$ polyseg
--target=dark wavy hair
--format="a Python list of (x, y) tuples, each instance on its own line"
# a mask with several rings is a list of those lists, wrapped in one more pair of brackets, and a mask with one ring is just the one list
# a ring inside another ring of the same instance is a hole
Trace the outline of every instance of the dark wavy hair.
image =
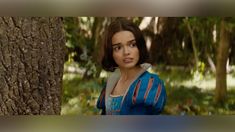
[(106, 32), (104, 37), (103, 50), (103, 55), (101, 59), (101, 63), (104, 70), (113, 72), (118, 65), (115, 62), (113, 58), (113, 57), (112, 38), (115, 33), (122, 31), (128, 31), (132, 32), (135, 38), (137, 47), (139, 51), (139, 55), (140, 57), (138, 62), (137, 65), (139, 65), (145, 62), (149, 59), (149, 55), (146, 47), (146, 43), (142, 33), (138, 26), (136, 25), (132, 22), (124, 18), (118, 18), (112, 22), (111, 23), (108, 28)]

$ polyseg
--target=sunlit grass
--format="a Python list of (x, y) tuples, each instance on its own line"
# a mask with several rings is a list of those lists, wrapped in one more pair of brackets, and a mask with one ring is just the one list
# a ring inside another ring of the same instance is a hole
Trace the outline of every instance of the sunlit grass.
[[(161, 79), (163, 79), (165, 83), (172, 87), (177, 86), (193, 87), (194, 86), (204, 90), (211, 90), (215, 89), (216, 80), (215, 75), (209, 72), (208, 72), (204, 75), (203, 75), (196, 73), (189, 73), (192, 71), (186, 70), (178, 69), (161, 71), (163, 69), (156, 69), (156, 67), (154, 72), (158, 74), (159, 75)], [(227, 75), (227, 89), (235, 89), (235, 75), (234, 77), (235, 72), (233, 72), (228, 74)]]
[(166, 114), (187, 115), (216, 115), (220, 114), (224, 115), (229, 114), (235, 114), (235, 78), (234, 73), (227, 74), (227, 102), (223, 106), (219, 106), (214, 103), (214, 92), (216, 80), (214, 75), (212, 73), (208, 73), (203, 75), (196, 74), (186, 69), (176, 69), (178, 68), (167, 70), (163, 70), (160, 68), (156, 68), (155, 71), (160, 77), (160, 78), (164, 80), (166, 86), (168, 97), (167, 102), (164, 113)]
[[(216, 80), (213, 76), (213, 79), (212, 77), (206, 78), (208, 77), (204, 77), (202, 80), (196, 81), (193, 79), (185, 81), (181, 82), (183, 83), (178, 83), (181, 85), (185, 86), (185, 87), (196, 86), (204, 90), (211, 90), (215, 89)], [(233, 78), (231, 74), (228, 74), (227, 77), (227, 87), (228, 91), (230, 89), (235, 89), (235, 78), (234, 76)]]

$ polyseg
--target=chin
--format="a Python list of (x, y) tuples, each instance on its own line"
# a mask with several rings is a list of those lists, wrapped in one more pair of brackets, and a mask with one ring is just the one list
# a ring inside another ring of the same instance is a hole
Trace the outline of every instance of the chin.
[(128, 64), (123, 64), (122, 67), (128, 69), (134, 68), (136, 65), (136, 63), (130, 63)]

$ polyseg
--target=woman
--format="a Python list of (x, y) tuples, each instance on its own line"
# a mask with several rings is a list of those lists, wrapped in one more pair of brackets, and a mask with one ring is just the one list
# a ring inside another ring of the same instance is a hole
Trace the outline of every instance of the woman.
[(97, 102), (97, 108), (102, 109), (102, 114), (111, 115), (145, 115), (160, 114), (164, 107), (166, 100), (166, 93), (163, 81), (155, 74), (150, 74), (147, 70), (151, 65), (146, 62), (148, 58), (148, 54), (145, 41), (143, 36), (139, 28), (133, 23), (123, 18), (119, 18), (112, 22), (108, 28), (107, 33), (105, 36), (104, 49), (104, 54), (102, 60), (102, 65), (105, 70), (109, 71), (114, 72), (108, 79), (106, 85), (103, 89)]

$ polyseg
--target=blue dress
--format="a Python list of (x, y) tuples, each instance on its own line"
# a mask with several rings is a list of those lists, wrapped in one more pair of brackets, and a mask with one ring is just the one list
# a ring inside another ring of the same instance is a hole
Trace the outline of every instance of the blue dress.
[(121, 103), (120, 103), (122, 100), (123, 96), (119, 96), (113, 97), (110, 95), (107, 101), (107, 109), (106, 107), (107, 111), (106, 109), (107, 113), (105, 114), (116, 115), (120, 115), (121, 105)]
[(120, 76), (118, 74), (110, 77), (106, 85), (102, 90), (97, 102), (97, 108), (102, 109), (102, 113), (100, 114), (107, 115), (151, 115), (160, 114), (162, 111), (165, 105), (166, 101), (166, 92), (165, 87), (163, 82), (158, 76), (158, 75), (147, 72), (149, 71), (144, 70), (144, 71), (140, 73), (137, 77), (131, 84), (124, 95), (122, 96), (113, 97), (111, 96), (111, 92)]

